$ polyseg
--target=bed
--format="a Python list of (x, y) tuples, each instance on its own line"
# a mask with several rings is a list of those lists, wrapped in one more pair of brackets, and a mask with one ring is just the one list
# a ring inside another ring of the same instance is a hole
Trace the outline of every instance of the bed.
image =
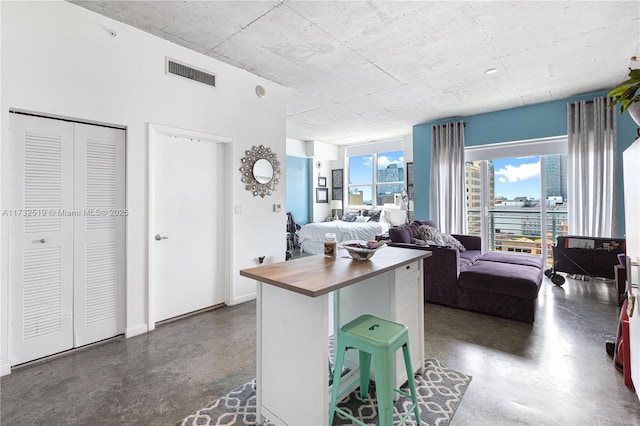
[(348, 222), (339, 220), (337, 221), (312, 223), (304, 224), (298, 232), (299, 243), (302, 252), (313, 254), (324, 254), (324, 239), (326, 233), (335, 233), (338, 243), (350, 240), (374, 240), (376, 235), (384, 234), (389, 231), (390, 224), (386, 222)]

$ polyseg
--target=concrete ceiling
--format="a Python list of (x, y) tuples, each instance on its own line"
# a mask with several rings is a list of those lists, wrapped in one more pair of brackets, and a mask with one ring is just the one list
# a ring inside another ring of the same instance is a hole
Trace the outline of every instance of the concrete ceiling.
[[(625, 78), (633, 55), (640, 55), (640, 1), (359, 1), (77, 1), (73, 3), (276, 82), (289, 88), (287, 104), (287, 138), (345, 144), (385, 139), (410, 134), (412, 125), (444, 118), (470, 115), (543, 102), (610, 88)], [(498, 70), (493, 74), (484, 74), (490, 68)]]

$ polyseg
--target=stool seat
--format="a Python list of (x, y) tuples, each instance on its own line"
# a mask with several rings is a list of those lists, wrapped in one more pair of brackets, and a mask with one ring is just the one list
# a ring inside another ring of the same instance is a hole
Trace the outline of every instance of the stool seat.
[[(378, 415), (381, 426), (392, 425), (393, 419), (393, 395), (394, 391), (411, 398), (413, 405), (401, 419), (402, 424), (413, 411), (415, 415), (416, 424), (420, 425), (419, 409), (410, 355), (408, 331), (406, 326), (371, 315), (362, 315), (341, 327), (338, 337), (335, 370), (341, 371), (345, 353), (349, 349), (359, 349), (360, 375), (360, 393), (362, 402), (366, 401), (369, 386), (371, 362), (373, 360), (378, 406)], [(394, 365), (394, 353), (402, 348), (407, 374), (410, 394), (393, 387)], [(340, 396), (339, 392), (340, 374), (334, 376), (329, 416), (329, 423), (333, 421), (334, 413), (338, 412), (359, 424), (365, 426), (365, 423), (336, 406)]]
[(357, 341), (365, 347), (380, 348), (389, 347), (402, 341), (403, 334), (408, 331), (405, 325), (396, 323), (370, 315), (363, 315), (343, 326), (341, 330), (344, 332), (350, 341)]

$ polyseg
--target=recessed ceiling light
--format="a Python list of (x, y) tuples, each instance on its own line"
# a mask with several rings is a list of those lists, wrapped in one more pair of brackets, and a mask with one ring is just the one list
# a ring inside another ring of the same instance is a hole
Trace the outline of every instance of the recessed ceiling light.
[(113, 38), (117, 37), (117, 34), (115, 30), (111, 29), (107, 29), (107, 34), (111, 37), (115, 37)]
[(261, 98), (265, 96), (266, 95), (266, 91), (264, 87), (260, 85), (257, 85), (255, 89), (256, 95)]
[(491, 74), (495, 74), (498, 70), (495, 68), (490, 68), (492, 69), (487, 69), (485, 72), (485, 74), (489, 75)]

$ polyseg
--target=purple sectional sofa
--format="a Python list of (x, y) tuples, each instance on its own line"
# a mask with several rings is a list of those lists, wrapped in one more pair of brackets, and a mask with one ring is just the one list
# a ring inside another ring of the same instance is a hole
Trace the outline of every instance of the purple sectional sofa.
[(417, 221), (408, 225), (391, 228), (389, 232), (390, 246), (432, 251), (432, 256), (424, 260), (424, 295), (425, 301), (499, 316), (527, 323), (533, 323), (535, 316), (536, 301), (543, 275), (543, 260), (540, 256), (495, 252), (481, 253), (481, 237), (466, 235), (452, 235), (464, 245), (465, 252), (454, 248), (438, 246), (427, 246), (414, 244), (414, 240), (419, 238), (419, 227), (424, 224), (436, 227), (432, 221)]

